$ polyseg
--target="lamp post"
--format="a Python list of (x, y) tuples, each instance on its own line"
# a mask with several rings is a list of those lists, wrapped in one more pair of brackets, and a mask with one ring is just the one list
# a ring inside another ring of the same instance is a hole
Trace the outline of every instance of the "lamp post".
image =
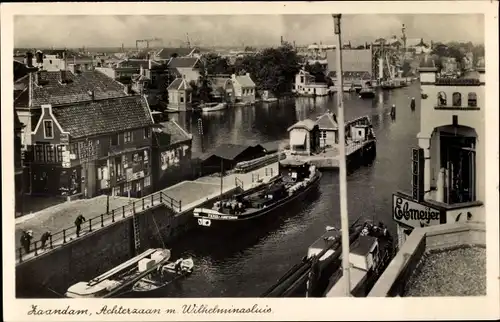
[(342, 260), (343, 274), (345, 281), (345, 290), (347, 298), (351, 296), (349, 252), (349, 226), (347, 200), (347, 185), (346, 162), (345, 128), (343, 98), (343, 85), (341, 39), (341, 14), (332, 14), (334, 22), (334, 30), (336, 42), (336, 54), (337, 58), (336, 62), (337, 78), (337, 97), (339, 133), (339, 150), (340, 154), (339, 159), (340, 200), (341, 229), (342, 247)]

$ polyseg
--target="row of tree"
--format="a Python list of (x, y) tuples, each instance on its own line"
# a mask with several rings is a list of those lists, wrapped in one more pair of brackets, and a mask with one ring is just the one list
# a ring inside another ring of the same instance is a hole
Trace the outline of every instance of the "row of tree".
[(466, 55), (469, 51), (473, 54), (473, 58), (472, 65), (475, 66), (477, 65), (479, 59), (484, 56), (485, 52), (484, 45), (475, 45), (471, 42), (466, 43), (454, 42), (448, 43), (438, 43), (434, 44), (431, 54), (436, 57), (435, 63), (439, 70), (443, 67), (442, 64), (442, 59), (446, 57), (455, 58), (459, 69), (463, 71), (466, 67), (465, 61)]

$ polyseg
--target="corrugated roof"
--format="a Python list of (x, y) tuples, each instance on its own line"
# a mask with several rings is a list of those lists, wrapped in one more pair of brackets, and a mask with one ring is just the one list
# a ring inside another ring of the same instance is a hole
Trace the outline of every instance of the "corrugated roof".
[(287, 131), (289, 131), (295, 128), (304, 128), (308, 130), (308, 131), (312, 131), (317, 124), (313, 120), (307, 119), (306, 119), (296, 123), (288, 128)]
[(169, 120), (169, 121), (159, 123), (162, 127), (161, 129), (163, 133), (168, 134), (170, 137), (170, 144), (174, 144), (190, 140), (192, 139), (192, 135), (182, 128), (178, 123), (173, 120)]
[(320, 129), (329, 129), (334, 130), (338, 129), (338, 123), (334, 120), (333, 115), (334, 114), (329, 113), (325, 113), (318, 118), (316, 122), (318, 125)]
[(60, 71), (45, 71), (47, 82), (41, 86), (35, 85), (35, 74), (32, 78), (33, 86), (33, 90), (32, 103), (34, 107), (44, 104), (50, 104), (54, 106), (59, 105), (63, 105), (92, 100), (89, 91), (94, 91), (94, 96), (96, 100), (126, 96), (123, 85), (100, 72), (95, 70), (89, 71), (84, 71), (76, 75), (67, 69), (66, 78), (70, 81), (64, 85), (59, 82)]
[(94, 136), (123, 131), (150, 126), (153, 122), (147, 102), (143, 96), (136, 95), (125, 97), (90, 101), (73, 104), (66, 106), (53, 108), (53, 113), (63, 130), (69, 132), (71, 137), (76, 138), (82, 138), (90, 136)]
[(195, 67), (199, 60), (198, 58), (184, 57), (175, 57), (177, 58), (173, 58), (169, 61), (168, 66), (170, 68), (195, 68)]
[[(372, 72), (372, 49), (342, 49), (342, 70), (348, 72), (354, 71), (359, 72)], [(327, 53), (328, 71), (332, 71), (336, 70), (336, 51), (328, 50)]]
[(253, 81), (250, 76), (246, 75), (239, 75), (235, 77), (237, 82), (243, 87), (255, 87), (256, 85)]

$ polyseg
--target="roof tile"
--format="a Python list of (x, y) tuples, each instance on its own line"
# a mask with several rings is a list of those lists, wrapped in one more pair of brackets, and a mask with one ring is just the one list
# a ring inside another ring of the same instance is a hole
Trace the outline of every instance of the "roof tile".
[(150, 126), (153, 122), (150, 111), (145, 98), (142, 96), (137, 95), (123, 97), (97, 100), (77, 103), (67, 106), (53, 108), (53, 113), (63, 130), (69, 132), (71, 137), (78, 138), (101, 135)]

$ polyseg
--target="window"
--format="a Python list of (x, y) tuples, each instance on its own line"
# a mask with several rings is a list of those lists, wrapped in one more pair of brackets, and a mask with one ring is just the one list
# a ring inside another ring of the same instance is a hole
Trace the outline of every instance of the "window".
[(72, 143), (70, 146), (70, 154), (76, 155), (75, 156), (75, 158), (78, 158), (78, 143)]
[(144, 138), (150, 138), (151, 134), (151, 128), (147, 127), (148, 128), (144, 128)]
[(147, 187), (151, 185), (151, 178), (150, 176), (146, 176), (144, 179), (144, 187)]
[(457, 92), (454, 92), (452, 98), (452, 104), (454, 107), (458, 107), (462, 106), (461, 94)]
[(123, 192), (126, 193), (130, 191), (131, 189), (131, 184), (129, 183), (125, 183), (124, 186)]
[(63, 150), (64, 146), (62, 145), (58, 145), (57, 148), (57, 162), (62, 162), (63, 160)]
[(477, 107), (477, 97), (476, 93), (472, 92), (468, 93), (468, 106), (471, 107)]
[(446, 93), (442, 92), (439, 92), (438, 95), (438, 103), (437, 101), (438, 106), (446, 106), (447, 104), (447, 102)]
[(183, 103), (184, 101), (184, 96), (180, 96), (180, 103)]
[(304, 83), (304, 76), (301, 76), (300, 79), (300, 83)]
[(35, 161), (42, 162), (46, 159), (44, 159), (44, 155), (43, 146), (41, 145), (35, 145)]
[(44, 138), (48, 139), (49, 138), (53, 138), (53, 124), (52, 120), (44, 120)]
[(111, 145), (114, 146), (118, 145), (119, 141), (118, 143), (119, 138), (118, 140), (118, 134), (115, 134), (111, 136)]
[(140, 181), (136, 183), (135, 186), (137, 192), (141, 191), (142, 187), (140, 186), (142, 186)]
[(114, 196), (118, 196), (122, 193), (121, 192), (120, 190), (121, 190), (119, 186), (115, 186), (117, 187), (113, 187), (112, 191), (112, 195)]
[(132, 141), (132, 132), (128, 131), (129, 132), (125, 132), (124, 135), (124, 143), (127, 143)]
[(54, 146), (52, 145), (46, 145), (46, 161), (49, 163), (54, 163), (55, 161), (55, 155)]

